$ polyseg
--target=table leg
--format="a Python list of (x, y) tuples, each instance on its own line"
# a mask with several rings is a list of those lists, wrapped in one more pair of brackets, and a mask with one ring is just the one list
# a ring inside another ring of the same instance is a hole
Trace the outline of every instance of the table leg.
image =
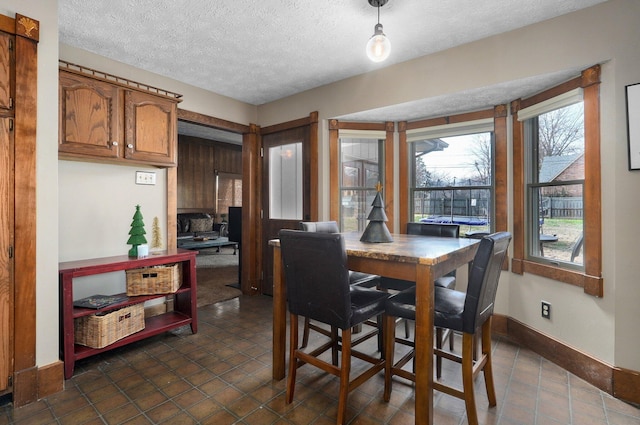
[(272, 368), (272, 375), (273, 379), (280, 380), (285, 377), (285, 370), (286, 330), (286, 293), (284, 285), (284, 280), (281, 261), (281, 252), (280, 247), (274, 246), (273, 253), (273, 317)]
[(416, 369), (415, 412), (415, 423), (421, 425), (433, 425), (433, 351), (434, 331), (433, 324), (434, 288), (431, 270), (428, 266), (416, 265), (416, 324), (415, 337)]

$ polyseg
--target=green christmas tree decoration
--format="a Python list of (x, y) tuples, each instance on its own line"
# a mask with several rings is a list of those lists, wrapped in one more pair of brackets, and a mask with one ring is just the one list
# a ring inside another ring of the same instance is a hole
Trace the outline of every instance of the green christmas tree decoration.
[(154, 249), (158, 249), (162, 248), (163, 243), (162, 242), (162, 236), (160, 228), (159, 219), (156, 215), (153, 220), (152, 229), (152, 235), (151, 248)]
[(136, 210), (134, 214), (129, 233), (130, 236), (126, 244), (131, 244), (132, 246), (128, 253), (129, 257), (138, 257), (138, 246), (142, 244), (146, 244), (147, 241), (144, 235), (146, 234), (144, 227), (143, 217), (140, 211), (140, 205), (136, 205)]

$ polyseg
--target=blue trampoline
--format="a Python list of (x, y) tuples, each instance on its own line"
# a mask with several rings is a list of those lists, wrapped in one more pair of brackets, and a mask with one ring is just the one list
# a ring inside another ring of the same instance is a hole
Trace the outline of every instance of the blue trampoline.
[(488, 220), (484, 218), (467, 216), (433, 216), (429, 217), (420, 219), (420, 222), (431, 223), (450, 224), (454, 224), (474, 226), (484, 226), (488, 224)]

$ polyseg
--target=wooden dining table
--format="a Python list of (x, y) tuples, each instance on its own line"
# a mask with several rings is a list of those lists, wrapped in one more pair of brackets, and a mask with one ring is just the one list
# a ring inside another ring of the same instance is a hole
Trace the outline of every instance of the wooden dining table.
[[(415, 424), (433, 424), (433, 343), (434, 339), (433, 316), (434, 280), (439, 277), (472, 261), (480, 241), (476, 239), (422, 236), (399, 234), (392, 234), (393, 241), (382, 243), (366, 243), (360, 241), (361, 234), (356, 233), (343, 233), (344, 237), (349, 269), (374, 274), (416, 282), (415, 362), (421, 366), (416, 368), (415, 403)], [(286, 289), (281, 262), (281, 256), (279, 240), (275, 239), (268, 242), (273, 248), (273, 354), (272, 375), (274, 379), (279, 380), (285, 378), (286, 348)]]

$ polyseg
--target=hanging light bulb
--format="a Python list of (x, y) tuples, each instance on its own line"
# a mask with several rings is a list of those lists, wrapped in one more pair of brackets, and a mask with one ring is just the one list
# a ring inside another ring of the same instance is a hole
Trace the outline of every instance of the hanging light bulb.
[(378, 9), (378, 22), (374, 28), (374, 33), (367, 43), (366, 50), (367, 55), (372, 62), (380, 62), (385, 60), (389, 57), (391, 50), (391, 43), (384, 33), (382, 24), (380, 24), (380, 7), (386, 4), (388, 0), (368, 0), (370, 4)]

